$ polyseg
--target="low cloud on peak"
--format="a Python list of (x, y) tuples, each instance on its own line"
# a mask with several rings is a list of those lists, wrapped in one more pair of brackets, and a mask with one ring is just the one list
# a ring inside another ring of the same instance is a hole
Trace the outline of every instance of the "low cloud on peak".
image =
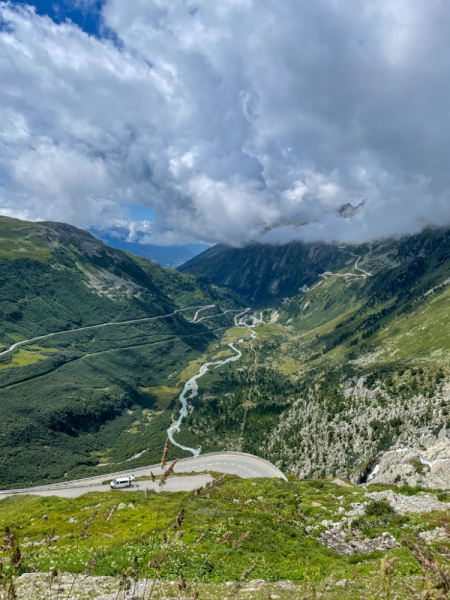
[[(263, 0), (184, 1), (136, 0), (108, 0), (102, 5), (97, 36), (70, 21), (58, 23), (27, 5), (0, 3), (0, 212), (21, 218), (63, 220), (83, 227), (128, 228), (130, 239), (139, 231), (141, 241), (161, 245), (221, 242), (239, 246), (254, 239), (282, 243), (293, 239), (354, 241), (416, 232), (428, 225), (450, 224), (449, 113), (450, 74), (448, 70), (450, 7), (439, 1), (399, 0), (393, 3), (325, 0), (310, 2)], [(131, 218), (126, 205), (149, 207), (154, 213), (153, 222)], [(360, 205), (364, 206), (348, 219), (335, 213), (344, 204)], [(92, 3), (82, 2), (86, 12)]]

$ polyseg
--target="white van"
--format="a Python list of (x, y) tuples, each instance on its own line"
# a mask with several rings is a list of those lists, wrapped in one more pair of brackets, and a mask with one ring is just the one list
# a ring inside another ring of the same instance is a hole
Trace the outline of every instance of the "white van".
[(111, 490), (112, 489), (117, 489), (126, 488), (131, 486), (131, 482), (134, 480), (134, 476), (127, 476), (125, 477), (117, 478), (110, 483)]

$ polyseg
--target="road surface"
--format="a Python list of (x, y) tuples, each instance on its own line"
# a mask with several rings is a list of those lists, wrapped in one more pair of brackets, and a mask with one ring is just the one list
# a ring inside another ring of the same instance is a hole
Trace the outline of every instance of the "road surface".
[[(212, 481), (213, 477), (208, 474), (201, 474), (197, 475), (182, 477), (176, 477), (168, 478), (162, 490), (157, 481), (153, 482), (150, 480), (138, 481), (134, 481), (129, 488), (122, 488), (117, 491), (145, 491), (146, 488), (159, 492), (163, 491), (174, 492), (189, 492), (204, 486), (208, 481)], [(109, 483), (104, 485), (101, 482), (95, 485), (73, 487), (35, 491), (32, 490), (25, 492), (30, 495), (43, 496), (55, 496), (69, 498), (75, 498), (87, 493), (94, 492), (101, 492), (110, 491)], [(3, 493), (0, 497), (3, 498), (14, 494), (11, 491)], [(142, 473), (138, 476), (143, 476)]]
[[(68, 333), (88, 330), (98, 328), (109, 326), (121, 326), (129, 324), (137, 323), (156, 320), (167, 318), (173, 316), (178, 313), (193, 309), (202, 309), (214, 307), (216, 305), (209, 305), (201, 307), (197, 306), (178, 309), (171, 313), (164, 315), (153, 317), (149, 317), (119, 322), (110, 322), (73, 329), (64, 330), (47, 334), (26, 340), (19, 341), (0, 353), (0, 356), (4, 355), (25, 344), (58, 335)], [(195, 322), (195, 319), (199, 311), (198, 310), (192, 322)]]
[[(174, 473), (201, 473), (205, 471), (234, 474), (242, 478), (257, 478), (261, 477), (287, 479), (279, 469), (264, 459), (248, 454), (236, 452), (219, 452), (180, 460), (175, 466)], [(150, 476), (151, 471), (155, 475), (160, 475), (164, 472), (158, 464), (149, 466), (78, 480), (25, 489), (5, 490), (0, 490), (0, 499), (17, 494), (30, 494), (42, 496), (48, 496), (52, 495), (73, 498), (92, 491), (109, 491), (109, 485), (102, 485), (102, 481), (109, 481), (117, 477), (133, 474), (136, 478)], [(164, 491), (191, 491), (203, 485), (212, 478), (209, 474), (172, 477), (167, 480)], [(152, 483), (150, 479), (139, 482), (133, 482), (133, 487), (124, 489), (130, 491), (150, 489), (161, 490), (157, 483)]]
[[(341, 251), (349, 253), (355, 258), (357, 259), (354, 265), (354, 269), (362, 273), (362, 275), (353, 273), (343, 273), (345, 274), (337, 273), (333, 273), (329, 271), (317, 276), (326, 280), (330, 277), (334, 276), (335, 277), (350, 278), (348, 277), (361, 278), (367, 278), (372, 276), (372, 274), (363, 269), (358, 266), (358, 264), (362, 257), (357, 255), (350, 251), (343, 248), (340, 248)], [(312, 291), (321, 285), (324, 281), (320, 281), (312, 287), (306, 290), (308, 292)]]
[(203, 307), (198, 310), (197, 311), (192, 321), (190, 322), (194, 323), (197, 321), (198, 315), (201, 312), (208, 309), (213, 308), (217, 305), (213, 304), (212, 304)]

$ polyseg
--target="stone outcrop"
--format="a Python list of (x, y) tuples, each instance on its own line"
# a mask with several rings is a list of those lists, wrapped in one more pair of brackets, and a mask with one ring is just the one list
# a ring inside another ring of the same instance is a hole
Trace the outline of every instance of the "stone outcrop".
[(422, 437), (417, 446), (407, 447), (395, 447), (383, 454), (368, 483), (398, 484), (408, 484), (412, 486), (421, 486), (433, 489), (450, 489), (450, 440), (444, 427), (437, 437), (429, 434)]
[(415, 513), (421, 514), (436, 511), (445, 511), (449, 509), (450, 503), (442, 502), (437, 499), (434, 494), (421, 493), (411, 496), (396, 493), (391, 490), (376, 492), (369, 492), (365, 493), (365, 497), (374, 500), (386, 499), (392, 507), (396, 513), (402, 514)]

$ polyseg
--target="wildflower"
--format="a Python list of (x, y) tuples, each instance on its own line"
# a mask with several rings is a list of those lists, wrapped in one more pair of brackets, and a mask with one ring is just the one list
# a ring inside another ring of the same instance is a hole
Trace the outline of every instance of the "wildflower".
[(167, 455), (168, 451), (169, 443), (169, 438), (167, 438), (163, 453), (161, 461), (161, 469), (163, 469), (165, 465)]
[(129, 590), (131, 587), (131, 581), (127, 575), (126, 573), (122, 573), (121, 578), (119, 585), (119, 588), (122, 590)]
[(222, 540), (218, 540), (223, 544), (226, 544), (229, 540), (232, 537), (233, 533), (232, 531), (227, 531), (229, 532), (226, 532)]
[(180, 581), (178, 582), (178, 586), (180, 591), (185, 590), (187, 587), (187, 585), (183, 575), (182, 571), (181, 569), (179, 573), (180, 577)]
[(97, 558), (95, 556), (86, 564), (86, 568), (84, 572), (82, 573), (85, 575), (92, 575), (93, 572), (95, 568), (97, 562)]
[(185, 510), (183, 507), (180, 512), (178, 514), (176, 518), (176, 520), (173, 526), (172, 525), (173, 530), (175, 530), (180, 526), (181, 526), (184, 519)]
[(53, 527), (49, 532), (45, 538), (43, 542), (44, 546), (49, 547), (51, 543), (52, 538), (53, 538), (55, 533), (55, 529)]
[(256, 569), (256, 563), (254, 563), (250, 568), (241, 575), (241, 580), (244, 581), (248, 578), (251, 573)]
[(16, 543), (15, 540), (14, 536), (8, 526), (6, 526), (3, 540), (5, 544), (0, 547), (1, 551), (10, 551), (14, 549)]
[(93, 514), (83, 526), (82, 529), (82, 533), (85, 533), (90, 525), (92, 525), (92, 524), (95, 519), (98, 512), (96, 509)]
[(111, 519), (116, 510), (116, 506), (114, 506), (106, 512), (104, 516), (105, 521), (109, 522)]
[(167, 557), (168, 556), (168, 552), (164, 552), (159, 554), (152, 559), (148, 564), (148, 568), (156, 569), (156, 570), (160, 569), (160, 568)]
[(3, 597), (7, 600), (16, 600), (17, 597), (15, 587), (13, 581), (9, 581), (6, 585), (5, 589), (6, 595)]
[(176, 458), (169, 466), (166, 470), (164, 474), (164, 476), (165, 478), (169, 476), (173, 471), (175, 464), (178, 462), (179, 458)]

